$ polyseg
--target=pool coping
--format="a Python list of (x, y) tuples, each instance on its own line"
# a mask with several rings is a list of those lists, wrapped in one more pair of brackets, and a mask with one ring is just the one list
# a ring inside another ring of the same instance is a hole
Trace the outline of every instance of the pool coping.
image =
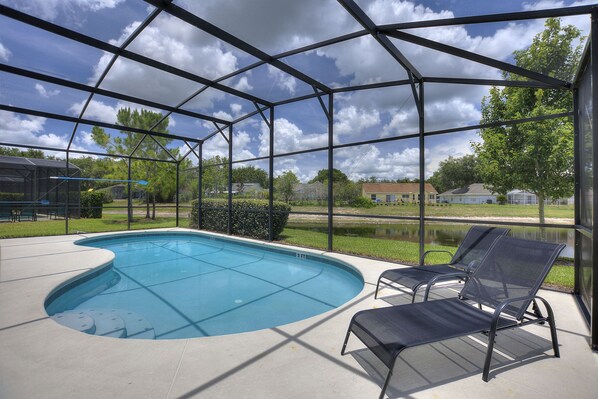
[[(0, 397), (23, 398), (43, 395), (47, 397), (142, 397), (155, 398), (196, 397), (324, 398), (335, 397), (352, 398), (377, 397), (385, 370), (369, 358), (355, 338), (350, 341), (349, 349), (353, 355), (340, 356), (340, 348), (350, 319), (355, 311), (389, 305), (384, 300), (372, 300), (375, 283), (380, 272), (397, 264), (249, 239), (238, 240), (318, 255), (347, 262), (361, 272), (365, 281), (364, 289), (345, 305), (316, 316), (275, 328), (231, 335), (159, 341), (123, 340), (87, 335), (61, 326), (48, 318), (42, 305), (51, 290), (82, 274), (94, 272), (111, 260), (111, 251), (73, 245), (80, 235), (0, 240), (0, 302), (11, 306), (0, 306)], [(564, 396), (591, 397), (598, 387), (594, 377), (598, 371), (598, 357), (587, 348), (588, 332), (571, 295), (547, 291), (541, 292), (555, 307), (563, 351), (561, 359), (552, 358), (549, 347), (539, 353), (537, 361), (526, 359), (508, 364), (488, 383), (482, 382), (477, 363), (461, 376), (450, 376), (455, 364), (444, 379), (442, 369), (419, 388), (402, 389), (401, 381), (417, 381), (418, 377), (408, 373), (422, 361), (412, 359), (401, 366), (406, 376), (397, 382), (396, 392), (413, 398), (462, 397), (464, 392), (491, 398), (514, 396), (560, 398)], [(421, 358), (433, 355), (427, 352), (463, 343), (452, 339), (449, 343), (413, 351)], [(543, 339), (550, 335), (542, 326), (531, 326), (524, 329)], [(463, 356), (447, 351), (441, 357), (463, 362)], [(382, 296), (394, 300), (404, 300), (398, 295), (385, 291)], [(85, 235), (96, 237), (115, 234), (111, 232)], [(430, 367), (424, 363), (424, 369), (418, 371), (425, 374)], [(174, 228), (161, 231), (194, 231)], [(225, 234), (203, 233), (226, 238)], [(433, 368), (443, 362), (435, 360)]]

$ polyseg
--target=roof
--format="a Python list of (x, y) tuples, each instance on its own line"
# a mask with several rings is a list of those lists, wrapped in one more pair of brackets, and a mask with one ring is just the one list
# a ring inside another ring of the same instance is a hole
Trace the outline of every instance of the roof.
[(446, 191), (440, 194), (440, 196), (447, 195), (495, 195), (497, 194), (488, 189), (484, 187), (484, 183), (474, 183), (467, 186), (459, 188)]
[[(13, 166), (17, 168), (34, 168), (38, 167), (43, 168), (66, 168), (66, 161), (62, 160), (55, 160), (21, 157), (0, 155), (0, 164), (8, 165)], [(69, 163), (69, 168), (79, 169), (75, 164)]]
[[(401, 193), (418, 193), (420, 184), (418, 183), (363, 183), (362, 188), (364, 192), (377, 193), (388, 193), (392, 192)], [(432, 193), (437, 193), (437, 190), (429, 183), (425, 183), (425, 192)]]

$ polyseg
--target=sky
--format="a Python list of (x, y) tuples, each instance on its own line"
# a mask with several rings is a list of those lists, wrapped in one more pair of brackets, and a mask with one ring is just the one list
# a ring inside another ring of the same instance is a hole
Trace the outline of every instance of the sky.
[[(362, 29), (336, 0), (281, 1), (277, 0), (174, 0), (175, 4), (228, 31), (268, 54), (273, 55)], [(0, 15), (0, 63), (94, 86), (113, 56)], [(216, 79), (256, 62), (256, 58), (163, 12), (131, 43), (126, 49), (209, 79)], [(339, 93), (334, 96), (333, 114), (335, 142), (343, 144), (418, 132), (418, 116), (409, 85), (390, 88)], [(98, 39), (120, 45), (154, 9), (141, 0), (0, 0), (2, 4)], [(284, 58), (283, 62), (331, 87), (340, 87), (405, 79), (407, 74), (370, 35)], [(454, 0), (442, 1), (356, 0), (358, 4), (376, 24), (380, 24), (581, 5), (592, 1), (547, 0), (533, 1)], [(523, 21), (409, 30), (412, 34), (511, 63), (513, 51), (528, 48), (534, 36), (543, 30), (543, 20)], [(383, 179), (418, 178), (420, 149), (417, 138), (342, 148), (334, 151), (334, 166), (355, 180), (372, 176)], [(120, 57), (109, 71), (100, 88), (174, 106), (201, 88), (200, 84)], [(78, 116), (89, 95), (85, 92), (0, 72), (0, 103), (70, 116)], [(480, 104), (490, 87), (458, 85), (425, 84), (426, 131), (479, 124), (481, 115)], [(275, 108), (275, 154), (328, 146), (327, 121), (318, 101), (313, 99)], [(0, 142), (19, 143), (66, 149), (75, 124), (0, 110)], [(424, 76), (501, 79), (499, 70), (397, 40), (390, 39)], [(221, 83), (272, 102), (313, 93), (309, 85), (272, 66), (263, 65)], [(255, 110), (254, 105), (247, 100), (210, 88), (181, 108), (230, 121)], [(473, 129), (463, 133), (426, 137), (424, 150), (426, 179), (435, 171), (443, 159), (471, 154), (471, 143), (480, 140)], [(258, 115), (234, 125), (233, 160), (240, 160), (269, 155), (268, 128)], [(314, 177), (319, 169), (327, 168), (327, 150), (314, 153), (274, 158), (275, 176), (291, 169), (303, 183)], [(83, 115), (84, 119), (115, 123), (117, 110), (125, 106), (138, 109), (146, 107), (96, 95)], [(177, 114), (169, 118), (169, 132), (201, 139), (214, 131), (214, 124)], [(71, 149), (103, 152), (91, 139), (91, 125), (79, 125)], [(204, 158), (228, 155), (228, 143), (218, 134), (204, 144)], [(589, 32), (590, 16), (564, 17), (563, 23), (576, 25), (586, 36)], [(251, 165), (267, 169), (267, 161), (255, 161), (234, 166)], [(184, 143), (175, 141), (170, 146), (184, 148)], [(115, 137), (121, 133), (108, 130)]]

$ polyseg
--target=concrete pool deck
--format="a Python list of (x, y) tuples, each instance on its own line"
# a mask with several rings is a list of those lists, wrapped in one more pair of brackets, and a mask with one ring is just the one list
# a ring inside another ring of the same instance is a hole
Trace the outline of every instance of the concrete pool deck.
[[(362, 272), (366, 283), (364, 290), (355, 298), (341, 307), (315, 317), (275, 328), (233, 335), (174, 340), (131, 340), (100, 337), (80, 333), (55, 323), (45, 312), (44, 301), (51, 290), (64, 281), (111, 261), (113, 254), (105, 250), (73, 245), (82, 235), (0, 240), (0, 398), (101, 398), (105, 397), (126, 398), (378, 398), (387, 369), (353, 336), (349, 343), (349, 354), (341, 357), (340, 350), (351, 316), (358, 310), (409, 302), (408, 296), (388, 289), (381, 291), (381, 299), (373, 300), (375, 284), (380, 272), (396, 264), (331, 253), (324, 254), (351, 263)], [(548, 327), (536, 325), (499, 333), (489, 383), (482, 382), (481, 373), (485, 352), (483, 335), (454, 339), (406, 350), (398, 361), (388, 393), (389, 397), (432, 398), (594, 398), (598, 389), (598, 354), (592, 352), (588, 346), (589, 331), (572, 295), (543, 290), (541, 294), (554, 307), (562, 358), (553, 358)], [(436, 295), (455, 295), (451, 287), (436, 290)], [(185, 229), (160, 229), (164, 231), (189, 231)]]

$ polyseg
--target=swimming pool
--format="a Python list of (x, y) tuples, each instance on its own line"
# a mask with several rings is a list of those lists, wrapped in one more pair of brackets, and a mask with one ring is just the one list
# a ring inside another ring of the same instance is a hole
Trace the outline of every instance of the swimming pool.
[(327, 257), (198, 233), (141, 233), (113, 235), (79, 240), (75, 244), (107, 249), (115, 253), (113, 264), (57, 288), (46, 298), (46, 310), (53, 319), (62, 324), (86, 333), (112, 337), (142, 339), (172, 339), (231, 334), (269, 328), (308, 318), (336, 308), (356, 296), (364, 286), (362, 275), (350, 266)]

